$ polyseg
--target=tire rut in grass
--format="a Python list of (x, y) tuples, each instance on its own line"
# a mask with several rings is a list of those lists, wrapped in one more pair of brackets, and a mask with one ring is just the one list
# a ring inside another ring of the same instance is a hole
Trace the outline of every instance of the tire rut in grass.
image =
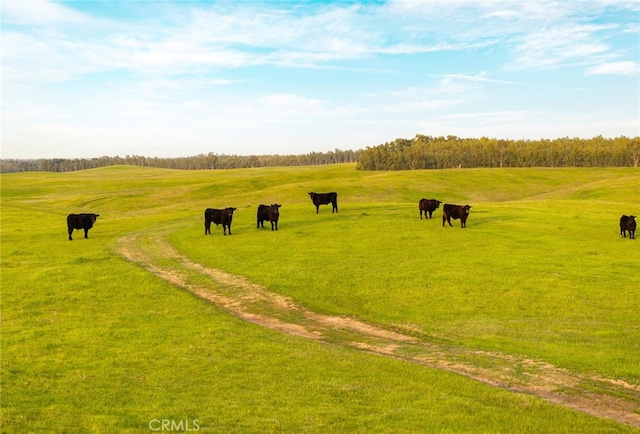
[(534, 395), (551, 402), (593, 415), (640, 428), (640, 387), (620, 380), (573, 372), (547, 363), (519, 356), (430, 343), (420, 338), (408, 328), (404, 330), (391, 330), (350, 318), (327, 315), (310, 311), (288, 297), (276, 294), (242, 277), (207, 267), (192, 261), (177, 251), (160, 234), (139, 234), (128, 235), (118, 241), (117, 253), (170, 283), (214, 304), (241, 319), (288, 334), (329, 343), (353, 347), (373, 353), (456, 373), (499, 388)]

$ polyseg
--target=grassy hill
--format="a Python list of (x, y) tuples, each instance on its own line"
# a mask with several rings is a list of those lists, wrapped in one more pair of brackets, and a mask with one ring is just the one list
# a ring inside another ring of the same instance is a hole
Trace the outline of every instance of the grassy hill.
[[(165, 281), (117, 254), (118, 241), (131, 233), (161, 234), (182, 254), (203, 265), (243, 276), (318, 313), (347, 317), (408, 333), (423, 341), (447, 347), (533, 358), (572, 372), (596, 375), (640, 387), (639, 241), (619, 238), (618, 219), (621, 214), (640, 214), (640, 172), (636, 169), (474, 169), (395, 172), (363, 172), (349, 165), (209, 171), (179, 171), (119, 166), (64, 174), (40, 173), (2, 174), (2, 423), (4, 432), (40, 431), (148, 432), (152, 420), (198, 421), (199, 431), (252, 432), (413, 432), (427, 428), (431, 431), (628, 431), (628, 427), (553, 405), (532, 396), (497, 389), (448, 372), (275, 332), (243, 321)], [(420, 220), (417, 203), (422, 197), (473, 206), (466, 228), (442, 226), (440, 209), (431, 220)], [(204, 236), (203, 210), (234, 206), (233, 236), (222, 236), (222, 228), (212, 227), (213, 236)], [(70, 212), (93, 212), (101, 214), (86, 241), (77, 231), (72, 242), (67, 241), (65, 219)], [(282, 203), (279, 232), (256, 228), (257, 204)], [(309, 192), (338, 191), (339, 214), (321, 206), (318, 216), (308, 196)]]

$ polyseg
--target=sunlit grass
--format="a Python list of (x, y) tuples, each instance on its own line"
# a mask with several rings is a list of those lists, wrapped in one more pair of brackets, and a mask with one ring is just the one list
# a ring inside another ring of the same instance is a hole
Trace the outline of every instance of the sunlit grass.
[[(625, 431), (624, 427), (554, 406), (535, 398), (494, 389), (459, 376), (351, 350), (290, 337), (243, 322), (115, 255), (114, 246), (119, 238), (134, 231), (171, 228), (170, 241), (192, 260), (242, 275), (319, 312), (351, 316), (387, 326), (406, 327), (431, 341), (534, 357), (566, 368), (621, 378), (636, 384), (640, 381), (639, 278), (638, 242), (618, 238), (617, 218), (640, 204), (640, 172), (632, 169), (543, 169), (392, 172), (357, 172), (351, 164), (340, 166), (192, 172), (119, 167), (65, 174), (38, 173), (2, 175), (2, 432), (53, 431), (148, 432), (151, 419), (198, 419), (202, 431), (221, 432), (353, 432), (478, 431), (576, 432)], [(442, 227), (440, 209), (432, 220), (419, 220), (417, 203), (423, 197), (474, 205), (466, 229)], [(205, 238), (202, 213), (206, 207), (235, 206), (233, 236), (223, 236), (221, 227)], [(67, 240), (65, 218), (69, 212), (96, 212), (101, 215), (86, 239)], [(257, 204), (277, 202), (282, 204), (279, 232), (254, 227)], [(338, 190), (340, 213), (334, 215), (325, 205), (317, 216), (306, 192)]]

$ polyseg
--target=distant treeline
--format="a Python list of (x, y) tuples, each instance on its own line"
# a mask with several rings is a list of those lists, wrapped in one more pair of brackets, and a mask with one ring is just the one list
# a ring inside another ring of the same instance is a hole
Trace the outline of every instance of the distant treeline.
[(323, 153), (316, 152), (300, 155), (258, 155), (244, 156), (209, 153), (186, 157), (168, 158), (137, 156), (105, 156), (87, 159), (40, 159), (30, 160), (8, 159), (0, 160), (0, 169), (3, 173), (33, 171), (67, 172), (116, 165), (128, 165), (187, 170), (247, 168), (286, 166), (319, 165), (356, 162), (359, 170), (401, 170), (490, 167), (638, 167), (640, 163), (640, 137), (626, 137), (606, 138), (599, 136), (590, 139), (572, 138), (529, 140), (509, 140), (483, 137), (479, 138), (460, 138), (456, 136), (438, 137), (417, 135), (412, 139), (399, 139), (362, 150), (336, 150)]
[(107, 156), (85, 159), (64, 159), (60, 158), (27, 160), (11, 159), (0, 160), (0, 169), (3, 173), (33, 171), (66, 172), (96, 168), (115, 165), (128, 165), (187, 170), (247, 168), (286, 166), (319, 165), (357, 162), (360, 151), (342, 150), (337, 149), (325, 153), (315, 152), (302, 155), (264, 155), (258, 156), (220, 155), (212, 153), (186, 157), (168, 158), (148, 157), (135, 155), (122, 157), (116, 156)]
[(590, 139), (568, 138), (533, 140), (509, 140), (490, 138), (460, 138), (455, 136), (439, 137), (417, 135), (412, 139), (399, 139), (373, 147), (368, 147), (360, 153), (357, 168), (363, 170), (398, 170), (491, 167), (605, 167), (616, 166), (637, 167), (640, 163), (640, 137), (629, 138), (624, 136), (610, 139), (599, 136)]

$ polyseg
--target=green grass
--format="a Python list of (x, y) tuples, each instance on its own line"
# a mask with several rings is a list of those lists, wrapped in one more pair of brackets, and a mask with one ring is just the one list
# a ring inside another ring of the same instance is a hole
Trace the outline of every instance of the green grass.
[[(148, 432), (151, 419), (198, 420), (202, 432), (404, 432), (427, 431), (620, 432), (629, 428), (552, 405), (533, 397), (500, 390), (452, 374), (344, 348), (288, 336), (241, 321), (115, 255), (117, 239), (134, 231), (172, 228), (169, 241), (194, 261), (244, 276), (315, 311), (355, 317), (373, 323), (410, 330), (427, 341), (530, 357), (572, 370), (640, 383), (639, 241), (618, 238), (617, 220), (622, 213), (640, 214), (640, 172), (636, 169), (538, 169), (359, 172), (351, 165), (190, 172), (124, 167), (115, 167), (66, 174), (34, 173), (2, 175), (2, 432)], [(423, 197), (473, 205), (467, 229), (442, 227), (440, 209), (430, 221), (420, 220), (416, 203)], [(213, 236), (204, 236), (203, 208), (236, 206), (232, 236), (223, 237), (221, 227), (212, 227)], [(95, 212), (101, 214), (87, 241), (76, 231), (73, 242), (67, 241), (65, 219), (69, 212)], [(258, 203), (282, 203), (279, 232), (255, 228), (255, 214)], [(325, 205), (317, 216), (306, 192), (338, 191), (340, 212), (335, 214)]]
[[(387, 325), (407, 325), (420, 330), (431, 340), (483, 349), (533, 356), (572, 369), (620, 377), (637, 383), (640, 379), (640, 330), (637, 304), (640, 294), (638, 243), (620, 238), (617, 220), (622, 213), (638, 213), (633, 209), (640, 201), (638, 170), (517, 169), (505, 170), (419, 171), (415, 173), (337, 173), (347, 178), (324, 184), (322, 188), (339, 190), (340, 213), (332, 215), (327, 205), (316, 216), (308, 198), (291, 198), (292, 203), (282, 202), (280, 230), (277, 234), (252, 228), (255, 209), (241, 201), (232, 239), (200, 237), (197, 225), (174, 232), (173, 242), (192, 257), (205, 264), (245, 276), (273, 290), (293, 297), (315, 311), (352, 316)], [(417, 202), (422, 196), (474, 205), (466, 229), (442, 227), (440, 209), (429, 222), (418, 218)], [(463, 186), (457, 194), (447, 193), (456, 185)], [(230, 254), (211, 254), (211, 248)]]

